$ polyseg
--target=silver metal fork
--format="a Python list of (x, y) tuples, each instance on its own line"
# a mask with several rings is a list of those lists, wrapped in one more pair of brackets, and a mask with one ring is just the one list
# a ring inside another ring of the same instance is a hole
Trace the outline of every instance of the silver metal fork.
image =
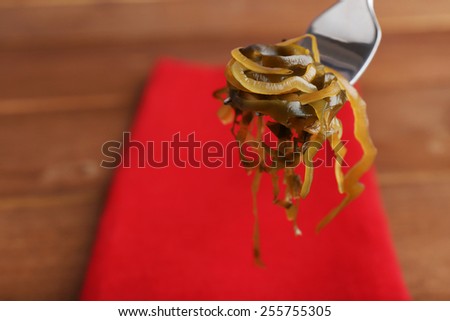
[(371, 61), (379, 45), (381, 38), (381, 30), (375, 15), (373, 7), (373, 0), (341, 0), (324, 12), (313, 21), (308, 30), (308, 33), (315, 35), (317, 39), (322, 63), (339, 71), (353, 84), (358, 80)]

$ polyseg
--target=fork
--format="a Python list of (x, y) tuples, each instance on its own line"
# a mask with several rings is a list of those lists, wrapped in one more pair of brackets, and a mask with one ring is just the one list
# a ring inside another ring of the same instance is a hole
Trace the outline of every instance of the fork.
[(345, 76), (351, 84), (354, 84), (364, 72), (371, 61), (379, 45), (381, 38), (381, 30), (376, 17), (373, 6), (373, 0), (341, 0), (324, 12), (313, 21), (308, 29), (308, 33), (315, 35), (317, 39), (322, 63), (337, 70)]

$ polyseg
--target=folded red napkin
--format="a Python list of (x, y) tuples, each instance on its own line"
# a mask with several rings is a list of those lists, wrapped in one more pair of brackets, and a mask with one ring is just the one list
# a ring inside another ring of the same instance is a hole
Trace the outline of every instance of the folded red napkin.
[[(286, 218), (283, 210), (273, 204), (270, 177), (263, 177), (258, 199), (259, 205), (262, 257), (266, 265), (263, 269), (254, 265), (252, 254), (252, 236), (253, 222), (250, 186), (252, 180), (238, 164), (238, 155), (236, 151), (232, 169), (223, 165), (216, 168), (188, 166), (182, 169), (172, 158), (166, 168), (138, 168), (137, 147), (131, 147), (131, 168), (119, 168), (115, 175), (101, 221), (81, 297), (85, 300), (401, 300), (409, 298), (403, 282), (390, 238), (373, 170), (364, 176), (365, 192), (345, 209), (335, 220), (319, 233), (315, 233), (315, 225), (343, 198), (337, 191), (333, 167), (316, 168), (310, 195), (302, 204), (299, 216), (299, 226), (303, 233), (299, 238), (294, 236), (292, 225)], [(132, 131), (131, 139), (155, 146), (156, 161), (161, 159), (163, 141), (186, 140), (191, 133), (201, 145), (209, 141), (217, 141), (224, 146), (233, 141), (229, 128), (222, 125), (215, 114), (221, 103), (212, 98), (212, 91), (225, 85), (223, 68), (214, 68), (165, 59), (157, 64), (145, 91)], [(352, 116), (349, 106), (344, 106), (340, 114), (344, 124), (344, 139), (349, 139), (347, 161), (351, 164), (361, 156), (361, 150), (352, 137)], [(187, 148), (182, 148), (180, 159), (187, 157)], [(202, 156), (196, 147), (196, 158)], [(318, 157), (327, 157), (322, 150)], [(327, 155), (333, 155), (328, 148)]]

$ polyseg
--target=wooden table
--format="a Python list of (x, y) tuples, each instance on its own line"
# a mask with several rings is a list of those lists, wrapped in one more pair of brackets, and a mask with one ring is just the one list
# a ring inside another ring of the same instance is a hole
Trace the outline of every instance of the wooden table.
[[(101, 144), (107, 140), (117, 139), (130, 124), (148, 72), (158, 56), (167, 55), (209, 63), (226, 63), (230, 48), (254, 42), (273, 42), (302, 33), (313, 17), (333, 2), (327, 1), (285, 0), (282, 7), (274, 7), (271, 1), (243, 0), (220, 1), (104, 0), (40, 0), (16, 1), (2, 0), (0, 7), (0, 299), (77, 299), (112, 172), (99, 167)], [(380, 184), (400, 262), (409, 288), (415, 299), (450, 299), (450, 131), (450, 81), (449, 64), (450, 42), (450, 3), (446, 0), (434, 0), (432, 7), (427, 1), (381, 0), (375, 2), (384, 34), (379, 52), (361, 82), (365, 98), (369, 104), (372, 135), (379, 150), (377, 162)]]

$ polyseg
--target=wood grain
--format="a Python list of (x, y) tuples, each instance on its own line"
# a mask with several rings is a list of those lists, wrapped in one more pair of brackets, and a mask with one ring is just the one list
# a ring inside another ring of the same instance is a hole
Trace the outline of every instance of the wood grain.
[[(274, 6), (272, 1), (245, 0), (217, 1), (204, 0), (146, 1), (51, 0), (18, 1), (2, 0), (0, 7), (0, 31), (1, 47), (29, 46), (44, 46), (59, 47), (63, 45), (98, 44), (141, 41), (150, 39), (215, 38), (251, 37), (246, 43), (257, 35), (267, 42), (277, 40), (281, 37), (291, 37), (303, 32), (314, 17), (335, 2), (331, 0), (316, 2), (304, 0), (286, 0), (279, 6)], [(450, 28), (450, 23), (447, 0), (434, 0), (432, 6), (424, 1), (400, 1), (380, 0), (376, 2), (377, 12), (385, 33), (399, 33), (445, 31)]]
[[(61, 192), (31, 197), (20, 194), (16, 199), (2, 198), (0, 202), (1, 249), (2, 259), (0, 266), (0, 300), (35, 300), (76, 299), (82, 282), (88, 259), (88, 255), (94, 236), (103, 195), (103, 188), (90, 189), (61, 193)], [(5, 206), (5, 201), (13, 206)]]
[[(100, 147), (105, 141), (118, 138), (130, 124), (146, 79), (158, 57), (167, 55), (211, 64), (222, 64), (227, 60), (229, 49), (252, 42), (271, 42), (300, 33), (314, 16), (334, 1), (315, 2), (296, 0), (285, 0), (282, 9), (274, 8), (271, 1), (250, 0), (221, 2), (217, 1), (76, 0), (64, 1), (40, 0), (15, 1), (3, 0), (0, 6), (0, 240), (0, 299), (77, 299), (96, 228), (112, 172), (100, 168)], [(377, 162), (380, 183), (401, 265), (412, 296), (417, 299), (450, 299), (450, 237), (448, 233), (450, 205), (448, 197), (450, 193), (450, 80), (448, 56), (450, 44), (449, 4), (447, 0), (435, 0), (432, 6), (423, 1), (396, 1), (380, 0), (375, 3), (385, 36), (379, 52), (361, 81), (364, 95), (369, 107), (372, 134), (379, 151)], [(273, 17), (284, 24), (271, 24), (269, 17)]]
[[(449, 251), (450, 247), (450, 240), (448, 230), (450, 223), (449, 211), (450, 207), (450, 189), (449, 170), (444, 174), (447, 178), (437, 181), (431, 177), (435, 176), (427, 172), (428, 179), (422, 180), (413, 179), (409, 182), (389, 184), (390, 178), (384, 183), (382, 178), (390, 175), (386, 173), (381, 176), (381, 185), (385, 206), (389, 214), (390, 224), (400, 262), (403, 269), (405, 279), (414, 298), (418, 300), (449, 300), (450, 294), (448, 287), (450, 259)], [(416, 172), (410, 172), (409, 175), (416, 176)]]

